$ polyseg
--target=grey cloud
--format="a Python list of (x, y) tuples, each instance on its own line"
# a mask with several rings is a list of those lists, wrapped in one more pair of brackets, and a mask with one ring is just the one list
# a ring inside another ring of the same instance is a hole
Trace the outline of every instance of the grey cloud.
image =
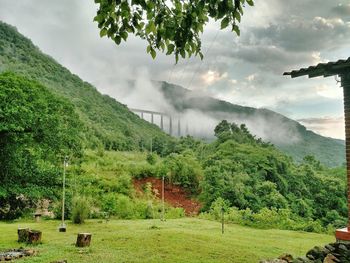
[(332, 11), (336, 16), (340, 16), (345, 18), (349, 18), (350, 14), (350, 4), (340, 4), (338, 5), (332, 9)]

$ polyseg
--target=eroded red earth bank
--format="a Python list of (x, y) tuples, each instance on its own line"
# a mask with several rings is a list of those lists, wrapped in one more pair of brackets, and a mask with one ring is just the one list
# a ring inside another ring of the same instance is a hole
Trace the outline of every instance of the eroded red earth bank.
[[(165, 196), (165, 201), (169, 204), (174, 207), (179, 207), (184, 209), (186, 215), (197, 215), (202, 205), (198, 201), (191, 199), (190, 194), (182, 188), (180, 187), (166, 182), (164, 187), (165, 191), (164, 198)], [(137, 179), (133, 181), (134, 186), (137, 191), (142, 192), (146, 183), (151, 183), (153, 192), (157, 198), (161, 199), (162, 187), (162, 180), (157, 178), (153, 178), (149, 177), (150, 178)]]

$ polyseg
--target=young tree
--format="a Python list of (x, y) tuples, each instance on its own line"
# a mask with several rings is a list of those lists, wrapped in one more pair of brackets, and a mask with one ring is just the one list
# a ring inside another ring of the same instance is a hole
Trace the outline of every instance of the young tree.
[(156, 57), (156, 50), (160, 50), (168, 55), (174, 54), (177, 62), (180, 56), (184, 58), (193, 54), (198, 55), (203, 58), (200, 35), (210, 18), (221, 22), (221, 29), (229, 27), (238, 35), (240, 35), (239, 23), (243, 14), (243, 9), (246, 3), (251, 6), (255, 5), (252, 0), (152, 0), (95, 0), (95, 3), (99, 4), (99, 8), (94, 19), (98, 24), (101, 37), (106, 36), (111, 38), (118, 46), (122, 40), (126, 41), (130, 33), (134, 34), (148, 42), (147, 52), (154, 58)]

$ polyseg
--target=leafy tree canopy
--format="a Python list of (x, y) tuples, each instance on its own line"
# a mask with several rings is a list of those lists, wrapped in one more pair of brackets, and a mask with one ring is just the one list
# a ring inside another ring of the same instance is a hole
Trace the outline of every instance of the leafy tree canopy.
[(95, 3), (99, 4), (99, 8), (94, 19), (98, 24), (101, 37), (106, 36), (111, 38), (118, 46), (122, 40), (126, 41), (130, 33), (135, 35), (148, 42), (147, 52), (155, 59), (157, 50), (164, 52), (168, 55), (174, 54), (177, 62), (180, 54), (181, 58), (189, 57), (193, 54), (198, 55), (203, 58), (200, 35), (210, 18), (221, 22), (221, 29), (229, 27), (238, 35), (240, 35), (239, 23), (243, 14), (243, 9), (246, 3), (251, 6), (255, 5), (252, 0), (161, 0), (154, 1), (150, 0), (95, 0)]
[(23, 208), (41, 198), (55, 196), (61, 169), (57, 165), (61, 163), (61, 158), (65, 155), (80, 156), (82, 140), (80, 136), (81, 124), (73, 106), (65, 100), (52, 94), (44, 87), (38, 83), (11, 73), (0, 74), (0, 205), (0, 218), (14, 218), (23, 212)]

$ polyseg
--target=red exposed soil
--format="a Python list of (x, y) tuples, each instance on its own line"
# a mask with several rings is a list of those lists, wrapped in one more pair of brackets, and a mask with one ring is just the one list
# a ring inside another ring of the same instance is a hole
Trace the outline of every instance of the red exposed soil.
[[(184, 209), (186, 215), (197, 215), (202, 205), (197, 201), (191, 199), (189, 193), (182, 188), (178, 186), (165, 182), (164, 193), (164, 198), (167, 203), (174, 207), (179, 207)], [(162, 181), (161, 179), (149, 177), (149, 178), (138, 179), (133, 181), (134, 187), (139, 192), (143, 192), (144, 185), (147, 183), (152, 183), (152, 189), (154, 194), (157, 198), (161, 199), (162, 191)]]

